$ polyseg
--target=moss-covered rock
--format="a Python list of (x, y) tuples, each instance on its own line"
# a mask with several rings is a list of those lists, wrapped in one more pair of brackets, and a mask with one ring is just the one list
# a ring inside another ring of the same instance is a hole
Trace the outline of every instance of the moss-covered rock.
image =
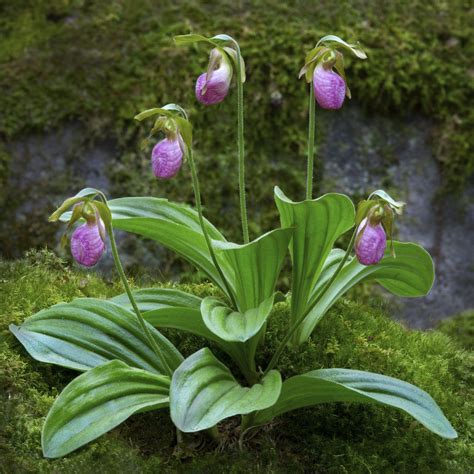
[[(0, 406), (0, 457), (8, 472), (114, 473), (119, 472), (298, 472), (438, 472), (463, 473), (469, 471), (474, 461), (472, 449), (472, 353), (464, 351), (446, 335), (436, 331), (426, 333), (409, 330), (387, 319), (381, 311), (344, 299), (332, 309), (315, 331), (310, 341), (298, 351), (287, 351), (280, 364), (284, 376), (323, 367), (343, 367), (373, 371), (397, 377), (418, 385), (429, 392), (442, 408), (459, 434), (458, 440), (449, 441), (438, 438), (406, 415), (388, 408), (351, 404), (324, 405), (292, 412), (250, 435), (241, 452), (233, 432), (233, 420), (222, 423), (223, 444), (218, 446), (198, 435), (185, 435), (185, 445), (177, 450), (174, 429), (165, 410), (135, 416), (105, 436), (63, 459), (47, 460), (41, 457), (40, 430), (48, 409), (60, 391), (76, 374), (72, 371), (34, 362), (7, 331), (7, 324), (20, 322), (34, 312), (57, 302), (85, 295), (107, 297), (121, 291), (117, 284), (71, 270), (48, 252), (30, 253), (24, 260), (14, 263), (0, 263), (0, 292), (0, 387), (2, 400)], [(272, 314), (264, 346), (258, 362), (264, 366), (284, 333), (288, 316), (288, 305), (279, 302)], [(169, 332), (169, 335), (186, 355), (201, 347), (200, 338)], [(203, 296), (217, 291), (210, 284), (183, 286), (185, 290)]]
[[(420, 111), (435, 120), (440, 131), (434, 135), (434, 148), (449, 187), (459, 187), (473, 170), (470, 96), (473, 82), (468, 80), (466, 61), (473, 46), (469, 36), (473, 10), (464, 2), (426, 1), (396, 2), (366, 2), (357, 0), (306, 2), (281, 2), (274, 0), (241, 3), (227, 0), (214, 3), (198, 1), (152, 2), (145, 0), (113, 0), (106, 2), (88, 2), (67, 0), (41, 1), (36, 2), (14, 1), (0, 7), (0, 61), (2, 68), (0, 79), (0, 138), (7, 142), (22, 140), (30, 132), (54, 129), (72, 121), (81, 123), (89, 140), (114, 139), (120, 156), (107, 167), (112, 195), (158, 195), (180, 201), (193, 200), (188, 177), (184, 172), (171, 183), (156, 185), (149, 172), (148, 155), (139, 151), (137, 145), (147, 132), (132, 121), (138, 110), (172, 101), (181, 104), (189, 110), (195, 129), (196, 156), (201, 174), (207, 215), (234, 240), (239, 234), (236, 188), (235, 113), (235, 90), (223, 105), (204, 109), (194, 101), (194, 79), (206, 67), (207, 51), (205, 46), (178, 48), (172, 42), (173, 35), (191, 31), (204, 33), (227, 32), (236, 36), (241, 43), (248, 65), (248, 81), (245, 88), (247, 127), (249, 205), (253, 210), (254, 236), (277, 220), (270, 183), (285, 183), (285, 191), (291, 196), (299, 196), (304, 183), (306, 138), (307, 86), (296, 78), (306, 52), (322, 35), (332, 32), (350, 40), (359, 40), (369, 54), (368, 61), (354, 61), (348, 57), (349, 84), (355, 99), (371, 112), (404, 114)], [(56, 176), (64, 183), (63, 194), (69, 193), (65, 185), (74, 186), (71, 180)], [(318, 134), (324, 128), (318, 120)]]

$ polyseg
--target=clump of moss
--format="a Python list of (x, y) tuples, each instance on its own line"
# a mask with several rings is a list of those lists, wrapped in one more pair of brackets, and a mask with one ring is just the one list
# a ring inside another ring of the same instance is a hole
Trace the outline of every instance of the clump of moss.
[(461, 345), (465, 350), (473, 350), (474, 346), (474, 311), (468, 310), (443, 321), (438, 325), (437, 330), (446, 334)]
[[(352, 404), (329, 404), (295, 411), (276, 420), (268, 426), (249, 435), (241, 453), (231, 437), (219, 448), (199, 435), (185, 435), (185, 445), (177, 450), (174, 429), (165, 410), (135, 416), (103, 437), (63, 459), (49, 460), (41, 458), (40, 431), (46, 413), (61, 389), (75, 376), (74, 372), (35, 362), (5, 329), (10, 322), (19, 323), (32, 313), (59, 301), (85, 295), (81, 283), (85, 275), (70, 269), (48, 252), (32, 253), (15, 264), (0, 262), (2, 302), (0, 308), (0, 397), (0, 457), (11, 472), (59, 472), (63, 473), (94, 472), (222, 472), (222, 465), (229, 472), (301, 472), (309, 470), (320, 472), (440, 472), (461, 473), (469, 471), (474, 460), (472, 450), (472, 427), (469, 420), (473, 407), (472, 390), (473, 354), (460, 351), (459, 346), (446, 335), (436, 331), (427, 332), (411, 331), (388, 319), (381, 311), (347, 300), (339, 302), (318, 326), (309, 341), (298, 350), (288, 350), (281, 360), (280, 369), (285, 377), (322, 367), (344, 367), (384, 373), (416, 384), (429, 392), (442, 408), (460, 435), (456, 441), (441, 440), (399, 411), (382, 407)], [(289, 309), (286, 303), (278, 303), (271, 317), (264, 346), (260, 350), (259, 363), (263, 368), (286, 330)], [(120, 292), (120, 287), (94, 277), (87, 280), (88, 296), (106, 297)], [(202, 341), (198, 338), (169, 331), (169, 335), (184, 352), (192, 352), (201, 347)], [(184, 290), (202, 296), (217, 293), (211, 284), (182, 286)], [(231, 420), (220, 425), (224, 436), (233, 427)]]

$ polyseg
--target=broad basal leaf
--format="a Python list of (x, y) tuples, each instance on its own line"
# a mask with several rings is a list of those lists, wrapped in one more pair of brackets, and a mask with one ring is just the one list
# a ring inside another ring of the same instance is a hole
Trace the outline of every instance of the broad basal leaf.
[(57, 458), (65, 455), (88, 443), (117, 426), (135, 413), (152, 410), (168, 406), (169, 402), (169, 377), (157, 375), (144, 370), (129, 367), (121, 361), (111, 361), (86, 372), (75, 379), (63, 390), (53, 405), (46, 419), (42, 432), (42, 444), (44, 456), (48, 458)]
[[(204, 323), (200, 308), (202, 299), (178, 290), (157, 288), (135, 290), (133, 294), (139, 308), (142, 312), (144, 318), (152, 325), (158, 328), (168, 328), (191, 333), (213, 342), (232, 357), (244, 373), (253, 371), (254, 367), (251, 363), (252, 350), (244, 343), (226, 341), (210, 330)], [(110, 299), (115, 302), (128, 308), (130, 304), (126, 293)]]
[(205, 348), (187, 358), (173, 374), (170, 390), (170, 407), (171, 417), (174, 423), (183, 432), (193, 432), (202, 430), (212, 427), (222, 420), (235, 415), (241, 415), (272, 406), (278, 398), (281, 388), (281, 376), (276, 370), (270, 371), (260, 384), (253, 385), (251, 388), (243, 387), (236, 381), (225, 365), (218, 361), (209, 349)]
[(258, 333), (264, 324), (272, 309), (274, 297), (273, 295), (261, 303), (257, 308), (249, 309), (243, 313), (234, 311), (217, 298), (209, 297), (203, 299), (201, 306), (201, 312), (203, 321), (207, 328), (220, 338), (226, 341), (234, 341), (245, 342)]
[[(352, 258), (344, 267), (331, 286), (308, 315), (297, 332), (297, 340), (300, 344), (308, 338), (316, 325), (329, 308), (348, 290), (361, 281), (375, 280), (390, 292), (398, 296), (409, 297), (416, 297), (426, 295), (431, 289), (434, 279), (434, 269), (433, 262), (429, 254), (421, 246), (411, 243), (393, 242), (396, 256), (392, 257), (388, 248), (380, 264), (368, 266), (360, 265), (356, 258)], [(315, 301), (324, 285), (337, 269), (337, 259), (341, 257), (341, 252), (331, 254), (331, 263), (318, 282), (313, 291), (310, 301)]]
[(317, 199), (294, 202), (287, 198), (277, 186), (275, 192), (275, 199), (280, 215), (281, 224), (283, 228), (294, 227), (293, 236), (290, 247), (293, 267), (292, 276), (292, 322), (296, 321), (306, 310), (311, 292), (320, 275), (323, 265), (337, 238), (351, 228), (354, 224), (355, 210), (352, 202), (347, 196), (340, 194), (327, 194)]
[(346, 369), (323, 369), (313, 371), (287, 379), (283, 384), (278, 401), (272, 406), (256, 414), (252, 421), (256, 425), (265, 423), (277, 416), (288, 411), (307, 406), (330, 402), (351, 402), (374, 403), (391, 406), (404, 411), (413, 417), (431, 431), (445, 438), (456, 438), (457, 434), (436, 403), (427, 393), (415, 386), (403, 381), (394, 378), (373, 373)]
[[(141, 312), (156, 311), (154, 312), (165, 311), (169, 314), (172, 314), (195, 309), (199, 311), (202, 299), (186, 292), (170, 288), (145, 288), (133, 291), (133, 295), (138, 306)], [(127, 293), (123, 293), (108, 300), (128, 309), (132, 309)]]
[[(88, 370), (113, 359), (121, 360), (130, 366), (144, 369), (156, 373), (164, 373), (164, 366), (150, 347), (134, 313), (112, 302), (91, 298), (80, 298), (68, 303), (59, 303), (28, 318), (19, 328), (11, 324), (10, 329), (33, 358), (43, 362), (54, 364), (82, 371)], [(176, 368), (183, 360), (182, 356), (172, 344), (154, 328), (150, 326), (150, 330), (171, 368)]]
[(220, 260), (227, 263), (226, 268), (228, 272), (228, 280), (232, 287), (241, 312), (258, 307), (263, 301), (273, 295), (276, 282), (280, 272), (293, 229), (277, 229), (267, 233), (250, 243), (242, 245), (220, 241), (214, 241), (213, 245)]
[[(188, 206), (172, 203), (165, 199), (146, 197), (112, 199), (108, 204), (112, 213), (114, 227), (123, 230), (141, 235), (156, 241), (180, 255), (205, 273), (225, 292), (226, 289), (212, 261), (200, 226), (197, 212)], [(206, 227), (211, 239), (219, 241), (226, 241), (223, 236), (209, 221), (205, 220)], [(225, 268), (227, 262), (220, 262), (224, 273), (228, 273), (229, 269)]]

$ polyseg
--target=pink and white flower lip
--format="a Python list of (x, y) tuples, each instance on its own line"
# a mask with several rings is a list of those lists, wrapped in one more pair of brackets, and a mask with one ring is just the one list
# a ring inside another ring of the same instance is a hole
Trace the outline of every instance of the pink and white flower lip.
[(368, 222), (366, 217), (359, 225), (355, 249), (356, 255), (359, 262), (363, 265), (375, 265), (383, 258), (386, 247), (386, 236), (384, 228), (380, 223), (373, 225)]
[[(197, 100), (205, 105), (213, 105), (222, 102), (228, 94), (232, 77), (233, 70), (228, 58), (224, 57), (217, 49), (211, 50), (211, 59), (209, 69), (206, 73), (201, 74), (197, 79), (195, 91)], [(214, 70), (214, 64), (219, 64), (218, 68)]]
[(105, 250), (105, 244), (104, 240), (105, 236), (105, 229), (102, 221), (99, 217), (98, 220), (94, 222), (90, 222), (83, 224), (76, 228), (71, 237), (70, 247), (73, 258), (80, 264), (87, 267), (92, 267), (99, 261)]
[(316, 66), (313, 75), (313, 82), (315, 97), (321, 108), (334, 110), (339, 109), (343, 106), (346, 93), (346, 84), (343, 78), (331, 69), (325, 69), (321, 63)]
[(152, 169), (155, 176), (160, 179), (170, 179), (176, 175), (181, 168), (183, 157), (183, 152), (179, 135), (174, 139), (170, 138), (166, 138), (158, 142), (154, 147), (152, 151), (151, 160)]

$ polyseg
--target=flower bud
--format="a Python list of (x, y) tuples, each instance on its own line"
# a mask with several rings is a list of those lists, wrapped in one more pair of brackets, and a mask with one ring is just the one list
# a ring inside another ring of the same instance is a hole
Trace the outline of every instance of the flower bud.
[(386, 246), (386, 236), (384, 228), (380, 223), (372, 224), (366, 218), (360, 223), (356, 240), (355, 250), (358, 261), (363, 265), (373, 265), (379, 263), (382, 258), (383, 258)]
[(174, 139), (166, 138), (157, 143), (152, 150), (151, 163), (153, 172), (156, 177), (162, 179), (169, 179), (175, 176), (178, 172), (182, 164), (183, 152), (179, 135)]
[(313, 82), (315, 97), (321, 108), (328, 109), (338, 109), (342, 107), (346, 93), (346, 84), (343, 78), (331, 69), (325, 69), (324, 65), (321, 63), (316, 66), (313, 75)]
[(87, 267), (93, 266), (99, 261), (105, 250), (105, 230), (104, 225), (101, 219), (97, 218), (96, 220), (85, 223), (76, 228), (71, 237), (70, 247), (73, 258), (80, 264)]
[(232, 77), (233, 70), (228, 58), (223, 55), (219, 50), (213, 49), (211, 52), (209, 67), (207, 72), (200, 75), (197, 80), (195, 90), (197, 100), (205, 105), (212, 105), (222, 102), (228, 93)]

